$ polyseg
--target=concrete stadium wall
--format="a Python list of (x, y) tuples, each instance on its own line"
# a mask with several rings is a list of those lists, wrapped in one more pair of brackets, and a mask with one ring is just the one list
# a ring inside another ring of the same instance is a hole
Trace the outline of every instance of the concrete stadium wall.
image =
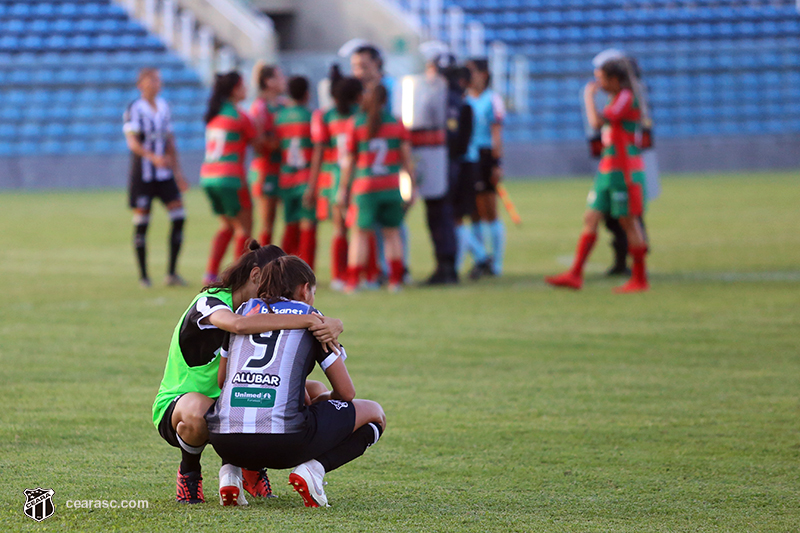
[(409, 19), (393, 5), (383, 0), (303, 0), (303, 2), (287, 2), (287, 0), (251, 0), (250, 4), (256, 9), (267, 14), (289, 14), (294, 17), (291, 34), (288, 40), (290, 51), (328, 52), (337, 50), (347, 41), (355, 37), (363, 38), (375, 43), (384, 50), (398, 53), (397, 46), (401, 40), (407, 50), (416, 50), (419, 43), (419, 35)]
[[(726, 172), (800, 169), (800, 135), (760, 137), (721, 137), (686, 139), (657, 139), (656, 149), (662, 174), (696, 172)], [(130, 160), (127, 154), (94, 155), (7, 157), (0, 158), (0, 190), (75, 189), (118, 188), (126, 186)], [(546, 178), (562, 176), (590, 176), (595, 172), (597, 161), (589, 157), (586, 144), (582, 142), (535, 144), (511, 143), (507, 145), (504, 160), (506, 175), (510, 178)], [(198, 183), (202, 152), (180, 153), (185, 174), (191, 183)]]

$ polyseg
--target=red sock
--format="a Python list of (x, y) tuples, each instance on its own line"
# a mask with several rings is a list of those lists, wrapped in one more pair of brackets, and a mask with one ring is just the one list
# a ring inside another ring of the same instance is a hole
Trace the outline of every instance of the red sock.
[(597, 233), (583, 233), (580, 238), (577, 246), (573, 266), (572, 264), (571, 273), (576, 276), (582, 277), (584, 265), (596, 241)]
[(377, 239), (375, 233), (373, 232), (369, 234), (368, 247), (368, 260), (365, 271), (366, 281), (373, 282), (377, 281), (380, 271), (378, 264), (377, 243)]
[(250, 236), (245, 235), (236, 237), (234, 248), (235, 258), (236, 260), (240, 257), (245, 253), (246, 249), (246, 244), (250, 238)]
[(220, 265), (231, 239), (233, 235), (233, 229), (222, 229), (216, 233), (212, 240), (212, 244), (206, 272), (209, 275), (218, 276)]
[(389, 260), (390, 273), (389, 278), (389, 283), (398, 285), (402, 283), (404, 275), (405, 270), (402, 259)]
[(300, 239), (298, 256), (306, 262), (313, 270), (314, 266), (316, 246), (316, 225), (308, 229), (300, 230)]
[(285, 253), (289, 255), (295, 255), (298, 253), (299, 237), (300, 232), (298, 223), (287, 224), (285, 229), (281, 248), (282, 247)]
[(640, 282), (646, 282), (647, 278), (645, 266), (645, 256), (647, 252), (647, 246), (636, 247), (632, 246), (629, 248), (629, 252), (633, 259), (632, 272), (631, 279)]
[(347, 266), (347, 283), (348, 287), (353, 288), (357, 287), (360, 281), (361, 273), (364, 267), (356, 266)]
[(264, 230), (260, 233), (259, 238), (259, 242), (260, 242), (262, 246), (266, 246), (272, 243), (272, 235), (271, 231)]
[(346, 235), (341, 235), (334, 237), (332, 244), (332, 262), (331, 266), (332, 272), (332, 278), (335, 280), (344, 280), (347, 270), (348, 241)]

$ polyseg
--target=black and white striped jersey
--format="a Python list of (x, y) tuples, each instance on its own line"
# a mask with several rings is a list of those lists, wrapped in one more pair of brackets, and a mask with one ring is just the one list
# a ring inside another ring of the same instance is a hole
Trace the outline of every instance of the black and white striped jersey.
[[(144, 98), (139, 98), (128, 105), (123, 116), (123, 130), (125, 134), (135, 133), (143, 148), (160, 156), (165, 154), (167, 142), (172, 133), (171, 116), (169, 106), (163, 98), (156, 98), (156, 106), (155, 110)], [(147, 182), (168, 180), (173, 177), (172, 169), (168, 168), (157, 168), (148, 160), (132, 153), (131, 179)]]
[[(284, 434), (301, 432), (305, 427), (307, 411), (305, 404), (305, 380), (317, 363), (324, 371), (340, 357), (347, 358), (343, 350), (340, 355), (325, 353), (321, 345), (308, 330), (284, 330), (252, 335), (231, 335), (228, 342), (227, 359), (223, 359), (220, 364), (227, 364), (227, 376), (220, 395), (213, 409), (206, 415), (209, 431), (220, 434)], [(245, 303), (237, 310), (237, 314), (246, 315), (271, 312), (278, 314), (309, 314), (318, 311), (303, 302), (284, 300), (268, 305), (260, 299), (254, 299)]]

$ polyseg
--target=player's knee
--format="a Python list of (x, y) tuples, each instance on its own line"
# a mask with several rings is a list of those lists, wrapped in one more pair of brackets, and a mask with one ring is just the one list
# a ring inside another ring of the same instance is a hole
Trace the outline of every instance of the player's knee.
[(369, 415), (367, 423), (371, 422), (379, 424), (384, 431), (386, 427), (386, 416), (384, 411), (381, 405), (377, 402), (368, 400), (369, 410)]
[(195, 412), (189, 412), (187, 413), (183, 413), (182, 417), (178, 424), (177, 430), (179, 434), (188, 438), (195, 437), (201, 437), (207, 434), (207, 424), (203, 414)]

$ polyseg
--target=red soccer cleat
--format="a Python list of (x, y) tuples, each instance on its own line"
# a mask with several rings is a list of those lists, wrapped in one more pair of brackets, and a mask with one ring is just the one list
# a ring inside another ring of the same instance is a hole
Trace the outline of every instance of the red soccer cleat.
[(177, 475), (177, 494), (176, 499), (179, 503), (196, 504), (205, 502), (202, 487), (202, 475), (198, 472), (190, 472), (185, 475), (181, 473), (179, 467)]
[(558, 275), (545, 278), (545, 282), (551, 285), (558, 287), (572, 288), (576, 290), (581, 289), (583, 281), (582, 277), (575, 275), (571, 272), (568, 271)]
[(275, 497), (272, 492), (271, 486), (266, 469), (252, 470), (242, 469), (243, 481), (243, 487), (248, 493), (255, 497)]
[(618, 294), (642, 292), (649, 290), (649, 283), (645, 280), (636, 280), (632, 278), (625, 283), (621, 286), (614, 288), (613, 291)]

